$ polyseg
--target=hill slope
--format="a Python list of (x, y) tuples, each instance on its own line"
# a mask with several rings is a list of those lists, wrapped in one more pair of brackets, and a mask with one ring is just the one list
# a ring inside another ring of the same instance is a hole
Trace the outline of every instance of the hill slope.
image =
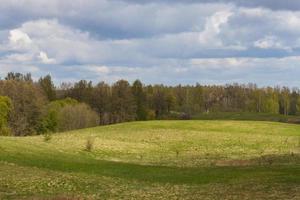
[[(28, 137), (24, 138), (0, 137), (0, 199), (39, 199), (59, 197), (74, 197), (94, 199), (118, 199), (122, 198), (167, 199), (194, 199), (195, 197), (203, 199), (267, 199), (271, 198), (296, 199), (300, 197), (300, 126), (296, 125), (270, 122), (230, 121), (154, 121), (150, 122), (135, 122), (94, 128), (56, 134), (47, 142), (43, 136)], [(86, 150), (87, 143), (92, 147), (90, 152)]]

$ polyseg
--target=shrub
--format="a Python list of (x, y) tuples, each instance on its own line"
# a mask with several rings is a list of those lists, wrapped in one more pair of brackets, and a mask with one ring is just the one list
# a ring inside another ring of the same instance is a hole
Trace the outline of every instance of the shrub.
[(42, 131), (40, 132), (45, 132), (49, 131), (50, 132), (65, 131), (77, 129), (90, 127), (95, 126), (99, 124), (99, 117), (97, 113), (91, 109), (88, 105), (84, 103), (80, 103), (74, 99), (68, 98), (67, 99), (55, 101), (50, 103), (47, 107), (40, 128)]
[(156, 117), (155, 112), (154, 110), (148, 110), (147, 113), (147, 120), (155, 120)]
[(46, 133), (45, 135), (44, 133), (44, 140), (45, 142), (49, 142), (52, 138), (52, 135), (50, 133)]
[(96, 112), (91, 109), (87, 104), (83, 103), (78, 103), (80, 104), (72, 105), (68, 105), (62, 108), (58, 113), (58, 130), (60, 131), (64, 131), (78, 129), (96, 126), (99, 124), (99, 118)]
[(181, 113), (179, 117), (180, 120), (190, 120), (191, 118), (190, 114), (186, 113)]
[(93, 148), (94, 144), (94, 139), (90, 137), (88, 139), (87, 137), (85, 148), (86, 151), (91, 152)]
[(53, 132), (57, 132), (59, 129), (58, 124), (59, 126), (58, 117), (58, 116), (62, 109), (66, 106), (70, 105), (74, 106), (78, 104), (78, 101), (75, 100), (70, 98), (67, 98), (65, 99), (53, 101), (48, 104), (44, 110), (43, 114), (43, 118), (40, 124), (39, 131), (40, 129), (40, 133)]

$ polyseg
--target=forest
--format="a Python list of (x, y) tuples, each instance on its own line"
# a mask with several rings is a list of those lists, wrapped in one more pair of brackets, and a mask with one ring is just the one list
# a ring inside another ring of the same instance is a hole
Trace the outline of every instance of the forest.
[(138, 80), (131, 83), (125, 80), (119, 80), (112, 84), (101, 82), (95, 84), (90, 81), (83, 80), (73, 83), (63, 83), (58, 86), (54, 84), (50, 75), (43, 77), (36, 81), (32, 79), (31, 74), (24, 74), (11, 72), (0, 80), (0, 135), (24, 136), (51, 133), (71, 130), (102, 125), (133, 121), (139, 121), (161, 119), (190, 119), (192, 116), (203, 113), (241, 112), (250, 113), (260, 113), (279, 114), (287, 116), (295, 116), (300, 115), (300, 92), (298, 88), (279, 87), (259, 87), (255, 84), (200, 85), (202, 84), (169, 86), (165, 85), (147, 85)]

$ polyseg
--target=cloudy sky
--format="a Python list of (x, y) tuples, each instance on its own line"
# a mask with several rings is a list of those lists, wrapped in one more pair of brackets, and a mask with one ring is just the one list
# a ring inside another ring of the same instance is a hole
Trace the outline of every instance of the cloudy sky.
[(262, 86), (286, 85), (291, 87), (300, 85), (300, 1), (291, 0), (184, 0), (64, 0), (1, 0), (0, 7), (0, 76), (3, 77), (8, 71), (31, 72), (34, 78), (47, 74), (51, 74), (57, 84), (64, 81), (73, 81), (83, 79), (112, 82), (122, 78), (131, 81), (138, 78), (147, 83), (162, 83), (172, 85), (180, 83), (185, 84), (193, 84), (197, 82), (204, 84), (245, 83), (257, 83)]

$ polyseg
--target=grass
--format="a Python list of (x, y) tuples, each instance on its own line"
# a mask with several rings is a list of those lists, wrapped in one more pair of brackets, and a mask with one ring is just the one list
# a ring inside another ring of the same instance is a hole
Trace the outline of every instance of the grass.
[(77, 199), (204, 199), (299, 199), (300, 193), (300, 126), (291, 124), (268, 122), (242, 121), (198, 121), (159, 121), (127, 123), (55, 134), (46, 142), (42, 136), (26, 137), (21, 138), (11, 137), (0, 137), (0, 199), (52, 199), (65, 197)]
[(282, 122), (299, 124), (300, 122), (300, 116), (285, 115), (277, 114), (266, 113), (246, 112), (213, 112), (209, 113), (203, 113), (192, 116), (193, 119), (204, 120), (238, 120), (259, 121), (267, 121)]

